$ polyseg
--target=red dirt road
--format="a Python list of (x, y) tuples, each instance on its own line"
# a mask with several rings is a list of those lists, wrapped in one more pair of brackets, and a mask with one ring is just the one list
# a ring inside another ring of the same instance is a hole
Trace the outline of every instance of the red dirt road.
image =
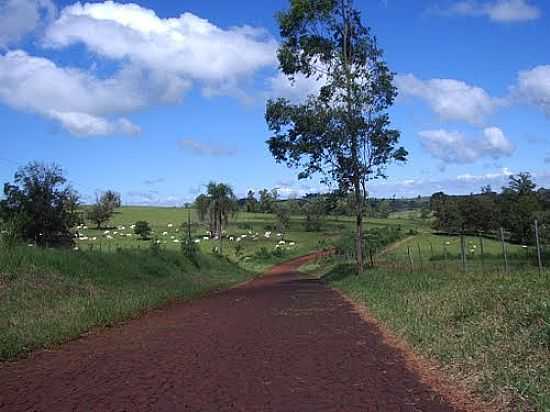
[(240, 287), (189, 303), (176, 304), (116, 328), (69, 343), (58, 350), (37, 352), (28, 359), (0, 365), (0, 411), (275, 411), (455, 411), (440, 395), (421, 381), (416, 373), (408, 369), (402, 354), (385, 344), (377, 327), (364, 321), (340, 295), (318, 281), (303, 278), (294, 269), (304, 263), (301, 259), (279, 266), (269, 275)]

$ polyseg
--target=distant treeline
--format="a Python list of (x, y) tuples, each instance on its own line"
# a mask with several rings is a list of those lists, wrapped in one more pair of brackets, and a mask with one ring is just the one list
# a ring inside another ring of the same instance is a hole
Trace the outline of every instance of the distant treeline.
[[(255, 213), (276, 213), (279, 208), (286, 208), (291, 215), (298, 215), (319, 214), (325, 216), (355, 216), (353, 194), (329, 193), (321, 193), (307, 194), (301, 198), (280, 199), (277, 190), (269, 190), (265, 189), (257, 192), (249, 191), (247, 197), (238, 200), (240, 210)], [(366, 201), (365, 210), (365, 216), (370, 217), (386, 218), (394, 212), (413, 210), (429, 210), (430, 197), (419, 197), (411, 199), (400, 199), (396, 198), (386, 199), (371, 198)]]
[(483, 187), (479, 193), (462, 196), (451, 196), (441, 192), (433, 194), (430, 200), (430, 206), (434, 216), (434, 228), (442, 232), (451, 233), (476, 233), (496, 236), (502, 227), (511, 241), (523, 244), (533, 244), (535, 240), (535, 220), (538, 221), (543, 241), (550, 242), (550, 189), (538, 188), (529, 173), (520, 173), (509, 178), (508, 185), (502, 188), (500, 192), (493, 191), (490, 186)]

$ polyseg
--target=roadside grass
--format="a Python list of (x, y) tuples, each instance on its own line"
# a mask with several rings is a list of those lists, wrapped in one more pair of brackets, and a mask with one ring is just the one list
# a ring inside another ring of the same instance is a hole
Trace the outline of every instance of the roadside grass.
[(144, 312), (173, 300), (186, 300), (200, 296), (212, 290), (225, 288), (250, 279), (256, 274), (231, 263), (224, 258), (205, 255), (199, 256), (200, 270), (179, 252), (166, 250), (155, 253), (148, 250), (123, 250), (116, 252), (82, 251), (29, 248), (25, 246), (8, 251), (0, 249), (0, 360), (9, 360), (32, 350), (66, 342), (95, 327), (106, 327), (134, 317)]
[[(484, 399), (502, 405), (508, 410), (550, 410), (550, 270), (539, 276), (536, 268), (526, 264), (527, 257), (523, 247), (509, 245), (513, 270), (508, 274), (503, 271), (498, 253), (502, 246), (497, 242), (488, 241), (486, 251), (495, 257), (486, 259), (493, 264), (482, 265), (473, 255), (465, 273), (458, 261), (459, 239), (422, 234), (378, 257), (377, 267), (359, 276), (354, 276), (354, 265), (333, 258), (305, 267), (305, 271), (322, 277), (332, 286), (341, 290), (356, 302), (366, 305), (371, 313), (391, 330), (406, 340), (418, 353), (438, 361), (450, 375), (478, 393)], [(425, 257), (422, 267), (416, 262), (412, 273), (408, 262), (407, 245), (412, 249), (419, 246)], [(445, 261), (440, 255), (446, 246), (457, 261)], [(438, 240), (433, 260), (429, 255)]]

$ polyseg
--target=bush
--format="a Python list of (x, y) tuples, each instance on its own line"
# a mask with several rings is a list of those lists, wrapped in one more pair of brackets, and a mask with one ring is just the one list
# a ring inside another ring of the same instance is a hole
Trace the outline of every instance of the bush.
[(4, 199), (0, 201), (0, 219), (9, 223), (14, 234), (23, 241), (32, 242), (40, 246), (57, 245), (72, 245), (73, 239), (71, 231), (80, 221), (78, 195), (67, 182), (60, 167), (36, 162), (32, 162), (18, 170), (15, 174), (13, 184), (6, 183), (4, 187)]
[[(364, 233), (364, 250), (366, 256), (371, 251), (376, 252), (393, 243), (402, 238), (402, 231), (400, 226), (392, 226), (388, 227), (384, 227), (368, 229)], [(350, 232), (342, 236), (335, 245), (336, 254), (343, 256), (355, 256), (355, 233)]]
[(152, 230), (148, 222), (144, 221), (139, 221), (135, 223), (134, 232), (136, 235), (140, 236), (142, 240), (148, 240), (150, 237)]
[(271, 257), (271, 253), (269, 251), (266, 247), (261, 247), (260, 249), (255, 252), (255, 257), (259, 259), (268, 259)]

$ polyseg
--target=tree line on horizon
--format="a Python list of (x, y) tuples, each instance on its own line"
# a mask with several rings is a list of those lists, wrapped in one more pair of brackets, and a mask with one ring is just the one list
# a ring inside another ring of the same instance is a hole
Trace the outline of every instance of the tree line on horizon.
[(440, 192), (431, 195), (430, 206), (434, 216), (434, 229), (442, 232), (454, 234), (480, 234), (497, 236), (500, 228), (504, 229), (512, 242), (526, 245), (535, 243), (535, 219), (540, 226), (544, 242), (550, 242), (550, 189), (538, 188), (529, 173), (521, 173), (510, 176), (507, 186), (503, 187), (500, 192), (496, 192), (489, 186), (482, 187), (480, 193), (473, 193), (469, 195), (450, 195)]

